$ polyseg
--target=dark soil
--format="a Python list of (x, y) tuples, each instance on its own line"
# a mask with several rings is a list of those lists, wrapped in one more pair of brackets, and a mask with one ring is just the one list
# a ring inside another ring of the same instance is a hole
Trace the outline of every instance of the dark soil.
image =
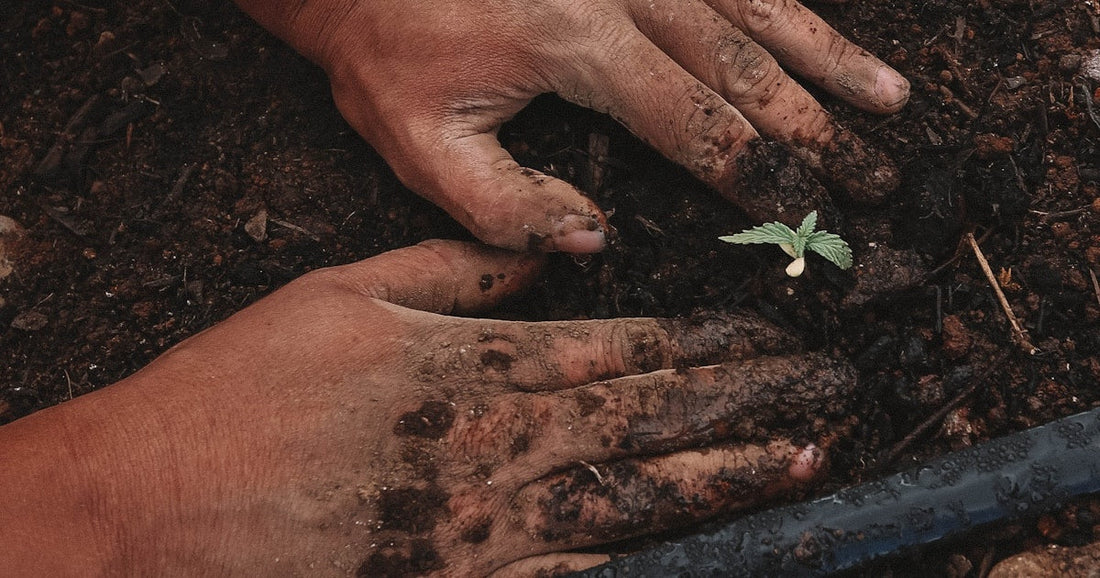
[[(897, 470), (936, 455), (1100, 404), (1100, 175), (1100, 83), (1079, 71), (1080, 59), (1100, 46), (1097, 4), (1074, 0), (856, 1), (814, 7), (837, 28), (902, 71), (913, 83), (912, 100), (899, 115), (867, 116), (821, 94), (822, 101), (854, 132), (896, 161), (902, 185), (878, 208), (839, 203), (858, 263), (853, 275), (812, 257), (806, 275), (793, 281), (782, 274), (785, 260), (775, 248), (724, 245), (715, 238), (754, 225), (742, 213), (651, 151), (609, 119), (546, 96), (503, 130), (501, 138), (521, 163), (570, 180), (588, 191), (608, 214), (617, 235), (607, 253), (585, 259), (555, 256), (541, 285), (497, 314), (530, 320), (643, 315), (679, 316), (698, 311), (749, 308), (805, 339), (810, 348), (851, 360), (862, 374), (858, 407), (832, 445), (832, 471), (825, 491)], [(430, 238), (470, 238), (448, 217), (401, 186), (378, 156), (343, 122), (331, 101), (324, 75), (223, 1), (0, 3), (0, 211), (27, 229), (15, 248), (16, 271), (0, 283), (0, 424), (114, 382), (141, 367), (174, 343), (209, 326), (305, 271), (360, 259)], [(951, 574), (969, 565), (971, 574), (1029, 544), (1089, 542), (1100, 503), (1083, 503), (1054, 514), (938, 548), (928, 555), (874, 570), (876, 575)], [(1031, 356), (1017, 341), (964, 235), (973, 232), (1037, 353)]]

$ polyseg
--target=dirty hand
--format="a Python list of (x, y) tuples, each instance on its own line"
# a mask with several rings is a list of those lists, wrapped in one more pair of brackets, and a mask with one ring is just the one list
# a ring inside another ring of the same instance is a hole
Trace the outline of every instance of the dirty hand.
[[(504, 248), (596, 252), (604, 246), (606, 221), (597, 206), (568, 184), (517, 165), (496, 139), (497, 129), (538, 94), (554, 92), (571, 101), (609, 114), (651, 145), (742, 206), (755, 219), (778, 218), (776, 200), (766, 191), (744, 191), (743, 174), (774, 175), (774, 152), (761, 145), (760, 133), (782, 143), (821, 178), (858, 200), (876, 201), (896, 185), (896, 172), (882, 156), (867, 150), (857, 137), (839, 127), (806, 90), (784, 72), (780, 65), (864, 110), (885, 114), (899, 109), (908, 98), (909, 82), (875, 57), (851, 43), (795, 0), (432, 0), (409, 2), (402, 0), (236, 0), (248, 13), (328, 71), (337, 105), (354, 128), (378, 150), (405, 184), (442, 207), (483, 241)], [(781, 201), (801, 218), (816, 200)]]
[[(821, 451), (806, 443), (827, 416), (840, 410), (854, 380), (851, 369), (818, 356), (760, 357), (797, 346), (781, 333), (750, 316), (680, 322), (639, 319), (528, 323), (445, 316), (489, 306), (530, 280), (537, 265), (533, 258), (457, 242), (429, 242), (362, 262), (307, 274), (228, 320), (182, 343), (124, 381), (0, 428), (0, 520), (19, 520), (0, 525), (0, 566), (14, 575), (147, 574), (327, 575), (357, 572), (370, 576), (424, 573), (453, 576), (531, 574), (538, 568), (575, 568), (600, 562), (600, 557), (562, 552), (685, 523), (753, 503), (811, 479), (821, 470)], [(705, 359), (726, 359), (725, 364), (683, 370)]]

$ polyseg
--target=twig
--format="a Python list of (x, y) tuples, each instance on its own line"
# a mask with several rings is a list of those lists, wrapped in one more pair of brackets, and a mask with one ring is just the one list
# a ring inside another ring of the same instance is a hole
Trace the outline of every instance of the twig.
[(167, 205), (175, 201), (182, 194), (187, 182), (197, 167), (199, 163), (190, 163), (183, 167), (179, 176), (170, 190), (150, 216), (151, 219), (155, 219), (162, 215)]
[(93, 12), (99, 14), (103, 14), (107, 12), (107, 9), (98, 7), (95, 7), (79, 3), (75, 1), (71, 0), (62, 0), (62, 2), (71, 6), (78, 9), (86, 11)]
[(1026, 330), (1019, 323), (1006, 298), (996, 278), (972, 233), (967, 231), (965, 238), (970, 245), (978, 262), (995, 293), (1001, 306), (1009, 321), (1013, 331), (1014, 340), (1030, 355), (1036, 354), (1039, 350), (1029, 341)]
[(1088, 86), (1084, 84), (1080, 84), (1078, 87), (1082, 95), (1086, 108), (1089, 117), (1093, 123), (1098, 128), (1100, 128), (1100, 115), (1094, 108), (1092, 97)]
[(917, 427), (891, 448), (886, 457), (884, 465), (892, 464), (917, 438), (934, 426), (941, 424), (946, 415), (960, 405), (978, 389), (981, 385), (985, 384), (987, 380), (997, 368), (999, 368), (1008, 356), (1009, 352), (1003, 352), (999, 357), (989, 364), (980, 376), (976, 377), (968, 386), (958, 393), (955, 397), (926, 419)]
[(35, 177), (47, 177), (53, 175), (60, 166), (66, 150), (76, 137), (78, 133), (87, 122), (89, 116), (99, 103), (101, 99), (100, 95), (96, 94), (87, 99), (70, 118), (50, 149), (34, 170)]
[[(961, 241), (961, 239), (953, 256), (949, 259), (925, 275), (924, 280), (926, 281), (933, 278), (960, 259), (964, 253)], [(979, 243), (983, 243), (992, 233), (994, 229), (988, 229), (978, 240)]]
[(1037, 215), (1043, 222), (1055, 220), (1062, 218), (1074, 216), (1090, 210), (1091, 205), (1075, 209), (1055, 212), (1047, 212), (1035, 210), (1029, 210), (1029, 213)]
[(73, 218), (50, 206), (41, 200), (36, 200), (36, 204), (52, 219), (78, 238), (84, 242), (89, 242), (88, 236), (88, 232), (78, 225)]
[(597, 482), (601, 485), (605, 485), (605, 480), (597, 468), (591, 464), (583, 460), (578, 462), (591, 472), (593, 473), (596, 478)]
[(301, 227), (289, 222), (273, 218), (269, 218), (269, 223), (270, 222), (288, 229), (302, 233), (317, 243), (322, 239), (317, 235)]
[(948, 87), (941, 85), (939, 87), (939, 91), (944, 98), (945, 102), (952, 104), (962, 112), (966, 116), (972, 120), (978, 119), (979, 114), (965, 103), (958, 99)]
[(1091, 281), (1097, 300), (1098, 305), (1100, 305), (1100, 283), (1098, 283), (1097, 276), (1090, 266), (1089, 271)]

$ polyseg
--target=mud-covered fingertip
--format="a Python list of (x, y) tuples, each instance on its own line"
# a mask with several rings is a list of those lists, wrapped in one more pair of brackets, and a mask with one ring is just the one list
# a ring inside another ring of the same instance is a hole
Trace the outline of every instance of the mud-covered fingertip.
[(578, 215), (567, 215), (559, 220), (554, 226), (550, 245), (552, 250), (577, 254), (585, 254), (598, 253), (605, 248), (607, 241), (605, 228), (598, 219), (592, 216)]
[(903, 107), (908, 100), (910, 93), (910, 82), (889, 66), (883, 65), (876, 72), (875, 93), (880, 105), (886, 113), (893, 113)]
[(788, 473), (794, 481), (803, 482), (809, 481), (815, 478), (820, 472), (825, 460), (825, 456), (822, 449), (813, 444), (808, 444), (800, 451), (792, 456), (790, 464), (788, 468)]
[(852, 201), (870, 205), (881, 204), (889, 194), (896, 190), (900, 183), (899, 172), (893, 160), (880, 151), (866, 144), (857, 136), (843, 127), (839, 127), (830, 143), (819, 152), (820, 168), (823, 179), (837, 186)]

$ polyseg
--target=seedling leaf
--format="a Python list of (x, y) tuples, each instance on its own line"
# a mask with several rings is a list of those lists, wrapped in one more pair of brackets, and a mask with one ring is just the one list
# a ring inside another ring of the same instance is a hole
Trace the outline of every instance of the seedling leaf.
[(838, 235), (824, 231), (819, 231), (811, 234), (806, 241), (806, 248), (820, 255), (835, 264), (841, 269), (849, 269), (852, 265), (852, 253), (850, 248), (846, 242)]
[(816, 210), (806, 215), (802, 222), (795, 233), (797, 239), (793, 244), (796, 256), (803, 256), (806, 248), (806, 244), (809, 238), (814, 231), (817, 221), (817, 214)]
[(795, 246), (797, 234), (789, 227), (779, 222), (773, 222), (757, 226), (737, 234), (719, 237), (720, 240), (730, 243), (741, 244), (776, 244), (787, 243)]
[(817, 211), (811, 211), (803, 220), (796, 231), (781, 222), (766, 223), (734, 235), (718, 237), (722, 241), (739, 244), (775, 244), (795, 260), (787, 267), (787, 274), (793, 277), (800, 275), (805, 265), (804, 254), (807, 249), (817, 253), (842, 269), (849, 269), (852, 265), (852, 255), (850, 247), (839, 235), (825, 231), (814, 231), (817, 224)]

